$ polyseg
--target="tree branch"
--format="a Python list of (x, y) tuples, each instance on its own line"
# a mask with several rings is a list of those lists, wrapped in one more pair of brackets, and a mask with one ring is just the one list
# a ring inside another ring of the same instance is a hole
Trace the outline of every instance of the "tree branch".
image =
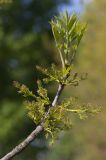
[(52, 103), (52, 104), (49, 109), (45, 115), (44, 119), (43, 120), (43, 121), (41, 119), (41, 123), (37, 126), (35, 130), (33, 130), (31, 134), (22, 142), (11, 151), (8, 153), (2, 158), (0, 160), (9, 160), (13, 158), (18, 154), (24, 150), (36, 137), (38, 134), (42, 132), (44, 128), (43, 127), (43, 122), (45, 120), (45, 116), (46, 117), (49, 115), (51, 108), (55, 106), (60, 96), (63, 89), (64, 89), (64, 85), (63, 84), (59, 84), (59, 86), (55, 97)]
[(60, 96), (62, 91), (63, 91), (64, 87), (64, 85), (63, 84), (59, 84), (59, 86), (55, 97), (52, 103), (52, 107), (54, 107), (56, 104)]
[(36, 137), (43, 129), (43, 126), (42, 125), (38, 125), (34, 131), (21, 143), (17, 146), (10, 152), (7, 154), (2, 158), (0, 160), (9, 160), (13, 158), (15, 157), (13, 156), (15, 156), (24, 150)]

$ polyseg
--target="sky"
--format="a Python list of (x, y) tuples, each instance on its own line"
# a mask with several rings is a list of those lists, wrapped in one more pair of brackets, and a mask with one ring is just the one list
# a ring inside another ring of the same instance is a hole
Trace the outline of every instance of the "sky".
[(82, 14), (84, 10), (85, 5), (86, 5), (92, 1), (93, 0), (72, 0), (72, 3), (71, 3), (67, 5), (63, 5), (59, 6), (59, 11), (62, 12), (63, 12), (67, 9), (69, 13), (75, 12), (76, 13)]

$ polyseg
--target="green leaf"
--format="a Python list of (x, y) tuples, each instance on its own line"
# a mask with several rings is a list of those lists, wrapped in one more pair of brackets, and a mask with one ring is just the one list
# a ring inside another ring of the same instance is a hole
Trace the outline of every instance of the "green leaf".
[(26, 85), (22, 84), (22, 86), (19, 82), (15, 81), (14, 80), (13, 85), (18, 89), (18, 93), (23, 94), (24, 97), (30, 97), (30, 96), (34, 98), (36, 98), (36, 97), (33, 93), (33, 92), (29, 90), (29, 89)]
[(73, 57), (74, 52), (75, 53), (82, 38), (86, 28), (86, 25), (81, 24), (78, 20), (77, 16), (74, 14), (70, 16), (69, 15), (67, 11), (66, 11), (64, 15), (63, 13), (60, 17), (56, 17), (55, 15), (55, 19), (51, 21), (52, 30), (56, 43), (57, 47), (59, 51), (60, 57), (62, 64), (63, 68), (64, 67), (64, 63), (65, 61), (65, 65), (73, 63), (72, 62), (72, 60), (70, 60), (76, 56)]

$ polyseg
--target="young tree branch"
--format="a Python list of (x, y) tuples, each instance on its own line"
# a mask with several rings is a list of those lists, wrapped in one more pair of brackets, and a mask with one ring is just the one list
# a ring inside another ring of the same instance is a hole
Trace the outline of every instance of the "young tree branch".
[(18, 154), (24, 150), (36, 137), (40, 132), (41, 134), (42, 129), (43, 131), (43, 126), (42, 125), (38, 125), (34, 131), (22, 142), (18, 145), (11, 151), (2, 158), (0, 160), (9, 160), (13, 158)]
[(54, 107), (56, 104), (60, 96), (62, 91), (63, 91), (64, 87), (64, 85), (63, 84), (59, 84), (59, 86), (55, 97), (52, 103), (52, 107)]
[(11, 151), (8, 153), (2, 158), (0, 160), (9, 160), (13, 158), (25, 149), (37, 136), (39, 134), (43, 131), (44, 127), (43, 129), (43, 121), (44, 121), (46, 116), (49, 115), (51, 108), (55, 106), (60, 96), (63, 89), (64, 89), (64, 85), (63, 84), (59, 84), (59, 86), (55, 97), (53, 101), (51, 106), (49, 108), (44, 118), (41, 123), (37, 126), (35, 130), (33, 130), (31, 134), (22, 142), (18, 145)]
[[(48, 99), (46, 90), (39, 84), (38, 87), (38, 93), (39, 97), (36, 98), (38, 98), (40, 99), (38, 102), (36, 100), (35, 105), (31, 102), (30, 104), (35, 107), (39, 110), (33, 110), (38, 112), (40, 110), (39, 106), (39, 102), (40, 100), (44, 98), (48, 102), (44, 103), (43, 102), (43, 106), (47, 105), (47, 111), (45, 111), (39, 116), (41, 114), (38, 114), (38, 119), (39, 117), (40, 121), (37, 121), (38, 124), (35, 130), (21, 143), (17, 146), (11, 151), (2, 158), (0, 159), (3, 160), (9, 160), (11, 159), (24, 150), (36, 137), (39, 134), (44, 130), (46, 130), (44, 126), (45, 122), (49, 116), (52, 111), (52, 108), (55, 107), (63, 90), (65, 86), (65, 85), (70, 84), (71, 79), (68, 79), (69, 76), (70, 78), (70, 69), (74, 56), (73, 52), (74, 53), (78, 47), (79, 44), (85, 30), (85, 25), (80, 25), (79, 21), (78, 23), (76, 15), (68, 16), (68, 12), (66, 10), (66, 14), (59, 18), (57, 17), (54, 18), (56, 19), (51, 21), (52, 30), (54, 37), (56, 41), (57, 47), (59, 49), (60, 57), (62, 64), (63, 72), (59, 71), (56, 72), (56, 75), (54, 74), (54, 79), (52, 79), (47, 72), (47, 70), (43, 70), (44, 74), (45, 72), (47, 76), (49, 76), (49, 80), (59, 80), (56, 82), (59, 82), (59, 86), (56, 94), (52, 103), (50, 104), (49, 100)], [(19, 90), (19, 93), (22, 93), (25, 97), (29, 96), (36, 97), (33, 94), (25, 85), (15, 84), (16, 88), (20, 89)], [(76, 79), (76, 83), (80, 82), (78, 78), (74, 76), (74, 82)], [(63, 125), (68, 127), (71, 126), (69, 125), (66, 119), (65, 125)], [(61, 114), (61, 121), (63, 124), (63, 114)], [(63, 56), (60, 50), (61, 47), (63, 51)], [(71, 55), (69, 55), (71, 50), (72, 47), (72, 51)], [(72, 56), (71, 63), (70, 60), (70, 56)], [(52, 68), (53, 72), (54, 73), (54, 69), (56, 68)], [(64, 80), (67, 80), (66, 83), (64, 83)], [(55, 126), (55, 124), (53, 129), (56, 130)], [(62, 77), (63, 82), (60, 80)], [(43, 96), (42, 97), (42, 92), (44, 92)], [(91, 113), (94, 112), (96, 111), (92, 111)], [(66, 108), (64, 108), (65, 110), (66, 112)], [(35, 117), (36, 119), (36, 115), (37, 115), (36, 113)], [(66, 117), (67, 119), (67, 115), (66, 113)], [(55, 115), (54, 118), (56, 119)], [(42, 108), (41, 111), (43, 111)], [(68, 74), (67, 72), (68, 70)], [(45, 95), (46, 93), (46, 97)], [(49, 107), (48, 105), (49, 103)]]

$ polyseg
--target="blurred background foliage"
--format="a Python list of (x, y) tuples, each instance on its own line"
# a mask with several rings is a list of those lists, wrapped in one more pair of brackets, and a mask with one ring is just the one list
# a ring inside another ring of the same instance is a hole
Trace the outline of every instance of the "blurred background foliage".
[[(49, 22), (52, 17), (58, 13), (58, 8), (62, 10), (61, 6), (67, 5), (71, 12), (71, 7), (72, 3), (67, 3), (70, 1), (62, 0), (19, 0), (9, 4), (2, 4), (0, 7), (0, 157), (7, 152), (20, 142), (35, 128), (35, 124), (26, 116), (26, 112), (22, 104), (22, 98), (17, 93), (12, 84), (13, 80), (16, 80), (29, 86), (34, 91), (36, 91), (36, 80), (42, 77), (35, 69), (35, 64), (49, 67), (52, 62), (58, 63), (58, 55), (54, 43)], [(28, 160), (46, 160), (44, 159), (53, 160), (95, 160), (105, 160), (106, 158), (106, 118), (105, 116), (106, 112), (105, 103), (106, 105), (106, 82), (105, 84), (106, 76), (105, 72), (106, 64), (105, 60), (106, 48), (106, 0), (97, 1), (99, 0), (93, 0), (83, 9), (81, 17), (84, 21), (88, 23), (88, 27), (85, 35), (76, 57), (75, 69), (82, 73), (83, 72), (88, 72), (88, 80), (80, 84), (80, 87), (74, 88), (66, 89), (63, 95), (68, 96), (71, 94), (80, 97), (81, 101), (90, 102), (93, 104), (99, 104), (103, 106), (102, 112), (96, 116), (85, 121), (79, 121), (74, 118), (74, 125), (69, 133), (64, 133), (53, 147), (50, 150), (42, 134), (22, 153), (14, 159), (19, 160), (25, 159)], [(49, 86), (49, 91), (51, 98), (54, 94), (54, 86)]]

